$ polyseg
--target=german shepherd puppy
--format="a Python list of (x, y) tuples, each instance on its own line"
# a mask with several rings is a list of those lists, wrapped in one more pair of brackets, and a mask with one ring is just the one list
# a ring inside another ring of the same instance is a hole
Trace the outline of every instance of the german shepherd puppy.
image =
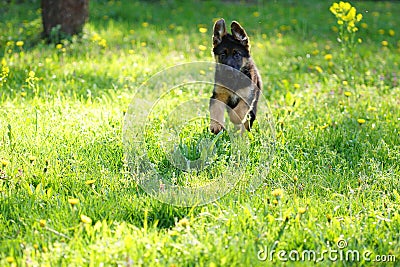
[(232, 123), (243, 132), (245, 127), (249, 132), (256, 117), (257, 106), (258, 100), (262, 86), (261, 78), (255, 64), (250, 55), (250, 45), (248, 37), (245, 31), (238, 22), (233, 21), (231, 25), (231, 34), (227, 33), (224, 19), (219, 19), (215, 24), (213, 30), (213, 53), (217, 64), (215, 72), (215, 84), (209, 107), (210, 113), (210, 132), (217, 134), (224, 129), (224, 113), (227, 108), (228, 114)]

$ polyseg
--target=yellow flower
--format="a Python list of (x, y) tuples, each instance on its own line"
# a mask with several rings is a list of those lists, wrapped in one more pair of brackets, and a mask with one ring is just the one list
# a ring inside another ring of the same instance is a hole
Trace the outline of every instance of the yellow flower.
[(149, 23), (147, 22), (143, 22), (142, 25), (144, 27), (148, 27), (149, 25)]
[(380, 29), (379, 28), (378, 33), (381, 35), (385, 34), (385, 30), (384, 29)]
[(207, 28), (203, 27), (200, 27), (199, 30), (200, 33), (206, 33), (208, 31)]
[(297, 182), (298, 181), (298, 177), (296, 176), (293, 177), (294, 182)]
[(325, 60), (329, 61), (332, 60), (332, 54), (327, 54), (324, 56)]
[(347, 97), (349, 97), (353, 94), (351, 92), (347, 91), (345, 93), (344, 91), (344, 95)]
[(62, 44), (57, 44), (56, 47), (56, 49), (61, 49), (63, 47)]
[(41, 219), (39, 222), (40, 227), (45, 227), (46, 225), (46, 220)]
[(349, 85), (347, 84), (349, 83), (345, 80), (341, 82), (343, 83), (342, 84), (345, 86)]
[(321, 67), (319, 66), (315, 66), (315, 70), (319, 73), (322, 73), (323, 71)]
[(389, 35), (393, 37), (395, 35), (395, 31), (391, 29), (390, 29), (388, 33), (389, 33)]
[(87, 224), (91, 224), (92, 223), (92, 219), (89, 217), (82, 214), (81, 215), (80, 217), (82, 222)]
[(368, 24), (366, 23), (361, 23), (361, 26), (363, 29), (367, 29), (368, 28)]
[(373, 107), (369, 107), (368, 106), (367, 111), (377, 111), (377, 108)]
[(129, 50), (128, 51), (129, 54), (134, 54), (134, 50), (131, 49)]
[(88, 180), (84, 182), (86, 183), (84, 184), (89, 185), (93, 184), (97, 181), (93, 179), (92, 180)]
[(300, 214), (304, 214), (307, 210), (306, 208), (302, 207), (301, 206), (298, 210), (299, 215)]
[(339, 6), (343, 11), (347, 11), (351, 9), (351, 4), (349, 2), (345, 2), (341, 1), (339, 2)]
[(344, 16), (341, 18), (345, 21), (349, 21), (350, 22), (354, 20), (356, 16), (356, 9), (353, 7), (351, 7), (348, 13)]
[(329, 124), (325, 124), (325, 125), (319, 127), (321, 131), (322, 130), (323, 130), (327, 128), (328, 126), (329, 128)]
[(2, 159), (1, 162), (1, 164), (3, 168), (7, 166), (10, 162), (4, 159)]
[(257, 11), (253, 12), (253, 14), (254, 17), (259, 17), (260, 15), (261, 14)]
[(22, 92), (20, 93), (21, 97), (25, 97), (27, 94), (27, 92)]
[(385, 40), (381, 42), (382, 46), (388, 46), (388, 41)]
[(31, 155), (30, 157), (29, 155), (29, 159), (30, 163), (33, 163), (36, 159), (36, 157)]
[(188, 219), (186, 218), (182, 218), (178, 223), (179, 226), (185, 227), (185, 228), (190, 226), (190, 223)]
[(17, 41), (16, 44), (18, 47), (22, 47), (24, 44), (24, 42), (22, 41)]
[(199, 50), (203, 51), (207, 50), (207, 47), (203, 45), (200, 45), (198, 46)]
[(71, 205), (75, 205), (79, 203), (79, 199), (73, 198), (72, 199), (68, 199), (68, 201)]
[(293, 85), (295, 89), (299, 89), (300, 88), (300, 84), (296, 83), (293, 84)]
[(102, 39), (98, 41), (98, 45), (104, 48), (108, 47), (107, 46), (107, 41), (104, 39)]
[(365, 123), (367, 121), (364, 119), (357, 119), (357, 121), (360, 125)]
[(272, 191), (272, 195), (277, 198), (281, 198), (283, 195), (284, 191), (281, 189), (276, 189)]
[(8, 256), (7, 258), (6, 256), (6, 261), (9, 263), (13, 263), (15, 261), (14, 257), (10, 256)]
[(143, 47), (146, 47), (147, 45), (147, 43), (145, 42), (141, 42), (141, 44), (139, 44)]

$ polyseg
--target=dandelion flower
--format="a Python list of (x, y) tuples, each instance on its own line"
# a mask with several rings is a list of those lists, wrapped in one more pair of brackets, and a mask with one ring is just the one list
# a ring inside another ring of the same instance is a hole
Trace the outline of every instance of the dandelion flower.
[(147, 22), (143, 22), (142, 25), (144, 27), (148, 27), (149, 25), (149, 23)]
[(315, 70), (319, 73), (322, 73), (323, 71), (321, 67), (319, 66), (315, 66)]
[(188, 219), (186, 218), (182, 218), (178, 223), (178, 225), (183, 227), (185, 228), (190, 226), (190, 223)]
[(24, 42), (22, 41), (17, 41), (16, 44), (18, 47), (22, 47), (24, 44)]
[(349, 85), (347, 84), (349, 83), (345, 80), (341, 82), (343, 83), (342, 84), (345, 86)]
[(15, 261), (14, 257), (10, 256), (8, 256), (7, 258), (6, 256), (6, 261), (11, 264), (12, 263)]
[(293, 87), (296, 89), (299, 89), (300, 88), (300, 84), (296, 83), (294, 85), (293, 83)]
[(365, 123), (366, 121), (367, 120), (363, 119), (359, 118), (361, 119), (357, 119), (357, 121), (360, 125)]
[(205, 33), (209, 30), (208, 29), (204, 27), (200, 27), (199, 30), (200, 33)]
[(260, 15), (261, 14), (257, 11), (253, 12), (253, 14), (254, 17), (259, 17)]
[(332, 54), (327, 54), (324, 56), (325, 60), (329, 61), (332, 60)]
[(349, 97), (353, 94), (351, 92), (347, 91), (345, 91), (344, 94), (346, 97)]
[(92, 223), (92, 219), (89, 217), (82, 214), (81, 215), (80, 217), (82, 222), (87, 224), (91, 224)]
[(71, 198), (73, 199), (68, 199), (68, 201), (71, 205), (75, 205), (79, 203), (79, 199), (75, 198)]
[(390, 29), (388, 33), (389, 33), (389, 35), (393, 37), (395, 35), (395, 31), (391, 29)]
[(283, 195), (284, 191), (281, 189), (276, 189), (272, 191), (272, 195), (277, 198), (281, 198)]
[(384, 35), (385, 34), (385, 30), (383, 29), (379, 29), (378, 32), (380, 35)]
[(41, 227), (45, 227), (46, 225), (46, 220), (42, 219), (39, 221), (40, 228)]
[(388, 41), (385, 40), (381, 42), (382, 46), (388, 46)]
[(306, 208), (302, 207), (301, 206), (298, 210), (299, 215), (300, 214), (304, 214), (307, 210)]
[(10, 162), (6, 160), (2, 159), (1, 162), (1, 164), (3, 168), (7, 166)]
[(63, 45), (61, 44), (57, 44), (56, 47), (56, 49), (62, 49)]

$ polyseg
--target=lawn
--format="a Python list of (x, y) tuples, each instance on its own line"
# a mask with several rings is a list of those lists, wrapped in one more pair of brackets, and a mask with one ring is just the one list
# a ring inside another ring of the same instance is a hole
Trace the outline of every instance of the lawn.
[[(0, 15), (0, 266), (241, 266), (304, 265), (373, 266), (383, 264), (397, 266), (400, 260), (400, 31), (400, 2), (352, 1), (362, 19), (356, 25), (359, 29), (347, 39), (340, 35), (340, 26), (330, 11), (331, 1), (252, 1), (248, 3), (233, 1), (90, 1), (90, 18), (81, 36), (48, 44), (40, 40), (41, 26), (40, 1), (1, 1)], [(230, 124), (224, 133), (214, 137), (208, 130), (208, 100), (212, 91), (212, 69), (211, 39), (213, 22), (222, 16), (229, 23), (237, 19), (247, 31), (252, 47), (252, 56), (260, 71), (264, 85), (259, 117), (251, 134), (235, 135)], [(149, 179), (155, 189), (161, 192), (166, 182), (180, 188), (205, 188), (205, 199), (163, 197), (146, 189), (142, 177)], [(176, 152), (192, 162), (206, 155), (208, 162), (198, 170), (186, 169), (174, 160)], [(203, 83), (187, 83), (187, 79), (200, 79)]]

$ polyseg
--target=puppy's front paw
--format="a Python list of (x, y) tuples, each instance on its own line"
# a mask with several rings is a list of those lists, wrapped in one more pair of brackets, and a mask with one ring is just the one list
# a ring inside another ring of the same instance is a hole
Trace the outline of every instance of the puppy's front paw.
[(213, 134), (217, 134), (224, 129), (223, 125), (222, 125), (216, 121), (212, 120), (211, 119), (210, 126), (210, 130)]

